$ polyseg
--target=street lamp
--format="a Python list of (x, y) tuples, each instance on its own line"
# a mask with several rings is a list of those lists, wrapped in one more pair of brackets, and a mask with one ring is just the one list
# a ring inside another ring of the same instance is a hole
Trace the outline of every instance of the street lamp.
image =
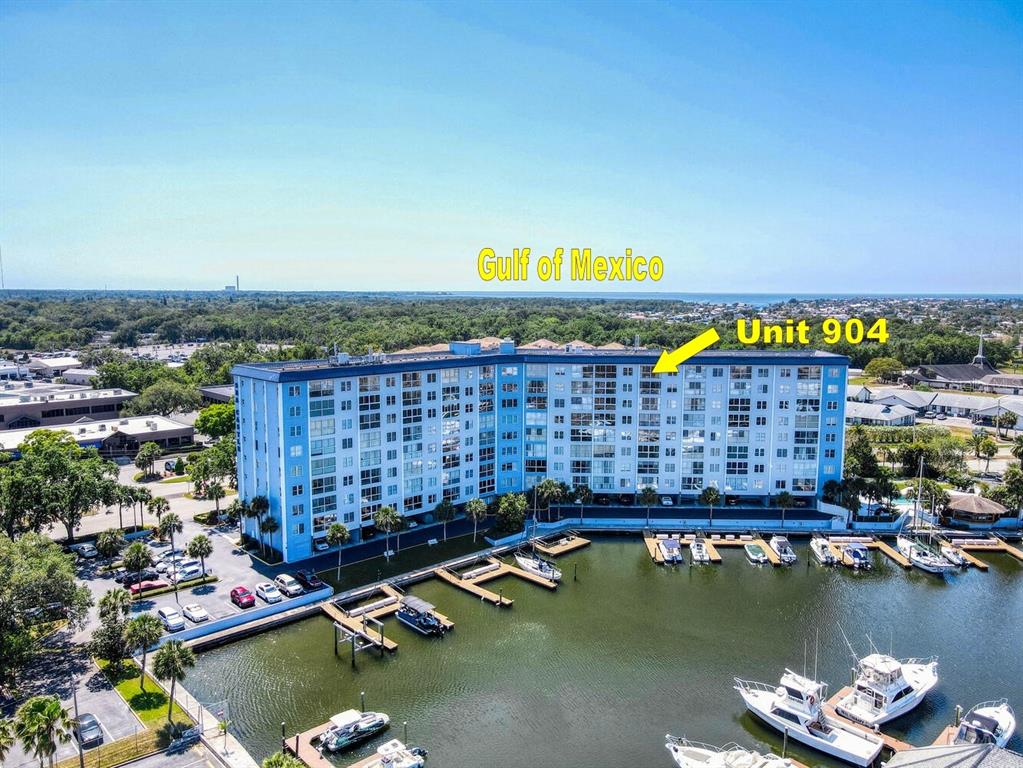
[(84, 753), (81, 741), (81, 736), (79, 724), (79, 714), (77, 698), (77, 680), (72, 672), (70, 678), (73, 701), (73, 705), (75, 716), (76, 742), (78, 748), (79, 768), (85, 768)]

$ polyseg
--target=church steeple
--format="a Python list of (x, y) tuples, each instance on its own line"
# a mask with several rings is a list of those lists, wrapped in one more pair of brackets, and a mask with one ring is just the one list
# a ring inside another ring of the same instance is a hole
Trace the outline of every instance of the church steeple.
[(984, 354), (983, 339), (982, 333), (979, 337), (979, 343), (978, 352), (971, 362), (974, 365), (984, 367), (991, 367), (990, 364)]

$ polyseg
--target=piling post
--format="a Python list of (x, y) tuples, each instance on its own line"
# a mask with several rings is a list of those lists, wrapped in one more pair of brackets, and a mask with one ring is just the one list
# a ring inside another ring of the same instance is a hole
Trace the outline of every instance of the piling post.
[(362, 713), (365, 713), (365, 692), (361, 690), (360, 695), (360, 705)]
[[(281, 730), (282, 754), (285, 750), (286, 744), (286, 724), (283, 720), (281, 723)], [(297, 743), (296, 745), (296, 756), (297, 754)]]
[(573, 581), (577, 581), (578, 580), (577, 576), (578, 576), (578, 562), (574, 563), (573, 574)]
[(787, 749), (788, 733), (788, 729), (787, 727), (783, 729), (783, 741), (781, 757), (785, 759)]
[(296, 733), (295, 736), (295, 748), (294, 746), (296, 758), (299, 754), (299, 742), (300, 734)]
[(382, 621), (378, 626), (378, 630), (380, 637), (380, 658), (383, 658), (385, 649), (385, 644), (384, 627)]
[(408, 743), (408, 720), (403, 721), (403, 740), (407, 746)]
[(353, 632), (351, 635), (351, 665), (354, 670), (356, 667), (356, 636)]

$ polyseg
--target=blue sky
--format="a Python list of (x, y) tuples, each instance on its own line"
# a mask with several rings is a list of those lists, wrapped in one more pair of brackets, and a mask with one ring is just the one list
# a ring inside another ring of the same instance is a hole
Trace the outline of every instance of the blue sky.
[[(243, 289), (486, 289), (474, 272), (478, 249), (590, 247), (596, 252), (658, 254), (666, 264), (658, 285), (614, 284), (608, 290), (816, 292), (1023, 292), (1023, 3), (1010, 3), (484, 3), (22, 3), (0, 2), (0, 238), (8, 287), (217, 288), (241, 275)], [(595, 285), (565, 283), (490, 285), (497, 289), (594, 290)]]

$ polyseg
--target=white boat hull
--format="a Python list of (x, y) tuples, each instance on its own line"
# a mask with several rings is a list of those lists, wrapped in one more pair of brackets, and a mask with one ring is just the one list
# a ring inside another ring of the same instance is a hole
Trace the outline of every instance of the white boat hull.
[(821, 539), (814, 539), (811, 543), (811, 549), (817, 561), (823, 565), (834, 565), (836, 561), (827, 542)]
[(748, 710), (768, 725), (783, 733), (787, 733), (788, 737), (838, 759), (864, 768), (871, 765), (881, 750), (883, 743), (879, 738), (871, 748), (867, 748), (869, 738), (867, 734), (859, 734), (846, 724), (824, 716), (824, 720), (831, 730), (829, 735), (818, 735), (809, 732), (802, 727), (776, 715), (771, 712), (771, 703), (774, 695), (765, 691), (739, 689), (740, 693)]
[(902, 664), (902, 674), (914, 691), (882, 710), (876, 710), (862, 703), (863, 699), (858, 697), (854, 690), (836, 704), (836, 711), (845, 717), (871, 727), (889, 722), (907, 713), (920, 704), (927, 694), (936, 686), (938, 679), (936, 662), (926, 664)]
[(543, 567), (537, 564), (537, 561), (532, 558), (516, 555), (515, 559), (519, 567), (523, 570), (546, 579), (557, 582), (563, 577), (560, 570), (555, 567)]

